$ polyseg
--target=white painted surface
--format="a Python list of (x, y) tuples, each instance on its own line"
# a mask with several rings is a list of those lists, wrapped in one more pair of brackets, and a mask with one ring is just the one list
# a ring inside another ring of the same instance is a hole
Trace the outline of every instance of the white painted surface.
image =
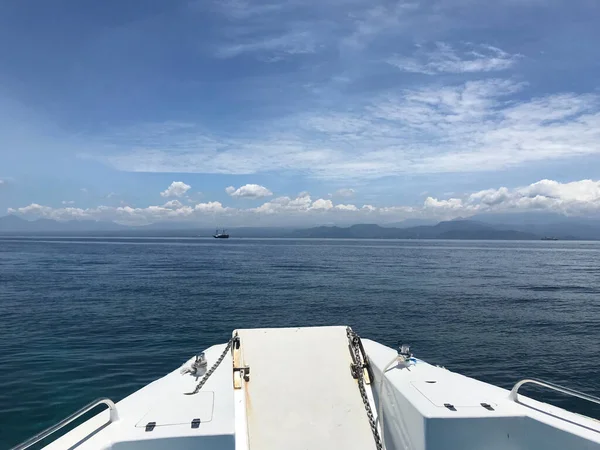
[[(233, 450), (235, 445), (234, 399), (231, 381), (232, 360), (229, 354), (202, 389), (202, 395), (185, 396), (184, 394), (193, 390), (199, 379), (189, 374), (182, 375), (178, 369), (148, 385), (117, 403), (120, 420), (105, 427), (101, 427), (108, 419), (108, 412), (102, 412), (44, 448), (51, 450), (65, 450), (73, 447), (82, 450), (116, 449), (120, 450), (155, 449), (174, 449)], [(209, 367), (215, 361), (224, 349), (225, 345), (216, 345), (205, 351)], [(135, 426), (146, 420), (158, 422), (152, 432), (146, 432), (144, 427)], [(211, 419), (201, 423), (195, 430), (191, 426), (191, 421), (198, 416)], [(210, 415), (208, 409), (212, 398), (212, 410)], [(192, 363), (193, 357), (186, 364)], [(165, 426), (157, 426), (162, 422)]]
[[(344, 327), (240, 330), (242, 342), (242, 363), (251, 366), (250, 381), (234, 392), (232, 376), (233, 359), (229, 353), (198, 395), (188, 396), (183, 394), (193, 390), (199, 379), (176, 370), (117, 403), (119, 420), (106, 426), (108, 411), (102, 412), (47, 446), (48, 450), (99, 450), (103, 449), (130, 450), (252, 450), (373, 449), (374, 442), (356, 382), (350, 375), (350, 356)], [(395, 366), (385, 373), (382, 393), (376, 391), (382, 376), (382, 370), (396, 354), (394, 350), (363, 338), (364, 346), (373, 365), (375, 379), (368, 396), (383, 405), (386, 450), (506, 450), (600, 450), (600, 422), (521, 396), (520, 403), (509, 400), (509, 391), (428, 364), (419, 360), (407, 367)], [(225, 345), (210, 347), (206, 352), (209, 368), (219, 356)], [(145, 424), (150, 421), (158, 422), (153, 431), (145, 432)], [(202, 419), (197, 430), (190, 426), (194, 418)], [(481, 407), (482, 402), (492, 405), (493, 412)], [(451, 403), (457, 411), (448, 410), (443, 403)]]
[(351, 360), (345, 327), (317, 327), (311, 328), (262, 329), (239, 330), (243, 364), (250, 366), (250, 381), (245, 383), (249, 446), (250, 450), (362, 449), (367, 450), (374, 448), (374, 441), (356, 381), (351, 375), (350, 368)]
[(154, 422), (157, 427), (163, 426), (180, 425), (190, 425), (191, 421), (198, 418), (202, 424), (212, 421), (215, 395), (214, 391), (207, 391), (203, 390), (193, 395), (172, 395), (171, 398), (158, 400), (135, 426), (145, 428), (148, 423)]
[[(516, 403), (508, 398), (510, 393), (506, 390), (417, 360), (407, 367), (396, 366), (386, 372), (382, 399), (387, 449), (436, 450), (515, 449), (524, 450), (563, 450), (600, 449), (600, 422), (521, 396), (520, 400), (528, 405)], [(380, 344), (364, 339), (363, 343), (372, 363), (377, 387), (381, 378), (382, 370), (396, 352)], [(489, 403), (495, 410), (490, 411), (482, 407), (480, 403)], [(444, 406), (445, 402), (452, 404), (457, 411), (452, 411)], [(432, 384), (425, 381), (437, 381)]]

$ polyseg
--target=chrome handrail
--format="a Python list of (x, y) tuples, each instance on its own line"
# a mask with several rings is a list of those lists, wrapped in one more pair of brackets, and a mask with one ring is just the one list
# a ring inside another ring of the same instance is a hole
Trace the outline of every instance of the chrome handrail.
[(99, 405), (104, 404), (109, 407), (110, 414), (108, 424), (118, 420), (118, 415), (115, 403), (111, 400), (107, 398), (102, 398), (94, 401), (69, 416), (56, 424), (37, 434), (31, 438), (12, 448), (11, 450), (22, 450), (26, 449), (49, 436)]
[(590, 395), (568, 388), (548, 382), (543, 381), (535, 379), (523, 379), (515, 384), (511, 391), (509, 395), (509, 399), (518, 402), (517, 398), (519, 388), (523, 385), (529, 383), (538, 385), (544, 387), (569, 395), (583, 399), (589, 401), (593, 403), (600, 404), (600, 398)]

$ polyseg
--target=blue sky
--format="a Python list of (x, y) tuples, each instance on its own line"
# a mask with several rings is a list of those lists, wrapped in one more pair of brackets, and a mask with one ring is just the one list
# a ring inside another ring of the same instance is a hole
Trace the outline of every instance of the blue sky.
[(495, 2), (468, 0), (408, 1), (339, 0), (221, 1), (57, 1), (47, 2), (3, 1), (0, 9), (0, 211), (33, 217), (115, 220), (131, 224), (167, 220), (192, 220), (202, 223), (244, 224), (390, 222), (417, 217), (447, 218), (491, 211), (549, 210), (572, 215), (595, 215), (600, 211), (600, 47), (600, 5), (594, 0), (499, 0)]

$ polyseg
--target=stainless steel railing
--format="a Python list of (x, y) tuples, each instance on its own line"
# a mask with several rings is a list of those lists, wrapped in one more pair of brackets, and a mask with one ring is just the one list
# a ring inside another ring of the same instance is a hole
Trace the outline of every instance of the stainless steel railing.
[(515, 384), (511, 391), (509, 395), (509, 399), (514, 401), (518, 401), (518, 392), (519, 388), (525, 384), (533, 384), (544, 387), (569, 395), (576, 397), (598, 404), (600, 404), (600, 398), (590, 395), (568, 388), (548, 382), (543, 381), (535, 379), (523, 379)]
[(94, 401), (69, 416), (56, 424), (39, 433), (22, 443), (12, 448), (11, 450), (22, 450), (26, 449), (49, 436), (101, 404), (105, 404), (109, 408), (110, 414), (108, 424), (118, 420), (118, 413), (115, 405), (113, 401), (107, 398), (102, 398)]

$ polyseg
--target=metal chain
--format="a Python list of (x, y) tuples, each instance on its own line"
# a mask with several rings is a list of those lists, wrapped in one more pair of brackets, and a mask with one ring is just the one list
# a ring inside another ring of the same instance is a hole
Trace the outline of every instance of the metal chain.
[(366, 363), (360, 363), (361, 359), (360, 352), (360, 337), (348, 326), (346, 330), (350, 348), (354, 355), (353, 355), (356, 362), (355, 373), (358, 383), (359, 390), (363, 401), (369, 422), (375, 442), (376, 450), (383, 450), (383, 446), (372, 410), (370, 404), (365, 387), (364, 380), (364, 370), (366, 367)]
[(193, 395), (198, 393), (209, 378), (221, 363), (225, 357), (232, 345), (237, 336), (233, 336), (229, 341), (226, 346), (226, 347), (220, 356), (210, 369), (209, 369), (193, 391), (185, 394), (186, 395)]

